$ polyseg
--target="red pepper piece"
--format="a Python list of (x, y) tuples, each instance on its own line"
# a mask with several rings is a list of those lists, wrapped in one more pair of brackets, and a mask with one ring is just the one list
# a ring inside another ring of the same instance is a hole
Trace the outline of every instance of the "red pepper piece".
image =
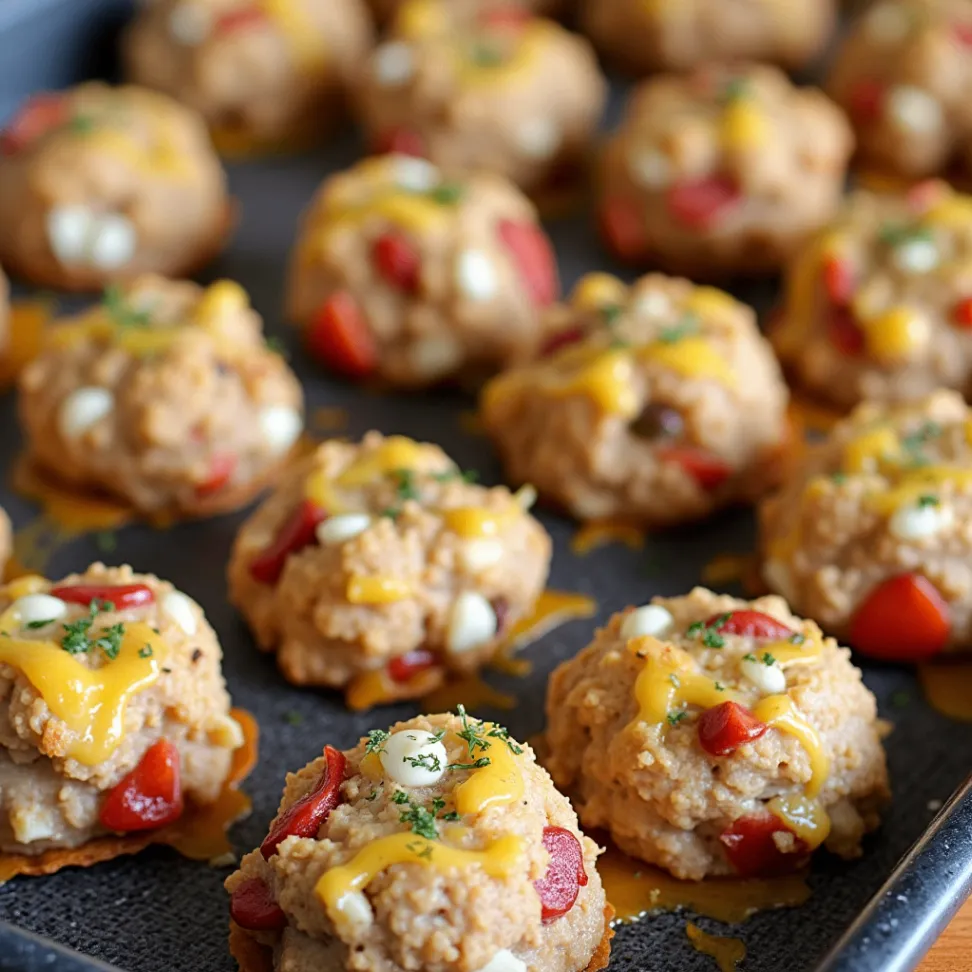
[(131, 584), (127, 585), (76, 585), (55, 587), (49, 591), (50, 595), (69, 603), (79, 604), (86, 607), (94, 601), (112, 603), (116, 610), (139, 607), (154, 602), (154, 593), (148, 586), (141, 584)]
[(859, 356), (864, 353), (866, 345), (866, 339), (853, 314), (848, 308), (840, 307), (833, 307), (830, 311), (827, 321), (827, 330), (830, 341), (838, 351), (847, 356)]
[(498, 234), (512, 256), (534, 304), (539, 307), (545, 307), (556, 301), (560, 291), (559, 276), (555, 257), (547, 236), (539, 226), (528, 222), (518, 222), (503, 219), (498, 225)]
[(849, 639), (853, 647), (870, 656), (889, 661), (919, 662), (932, 658), (943, 650), (948, 640), (951, 628), (950, 608), (935, 586), (924, 576), (910, 573), (895, 576), (880, 584), (869, 593), (857, 608), (850, 624)]
[(373, 151), (377, 154), (400, 154), (422, 158), (425, 157), (426, 151), (422, 136), (410, 129), (400, 127), (388, 130), (376, 136), (373, 142)]
[(853, 294), (855, 279), (852, 267), (848, 261), (834, 256), (825, 259), (822, 268), (823, 281), (825, 290), (830, 301), (833, 305), (842, 307), (848, 304)]
[(620, 198), (606, 200), (600, 209), (598, 216), (600, 232), (608, 247), (622, 261), (639, 261), (647, 255), (648, 242), (644, 219), (644, 215), (635, 204)]
[(242, 928), (254, 931), (273, 931), (282, 929), (287, 923), (286, 915), (276, 902), (267, 884), (261, 878), (252, 878), (241, 883), (232, 893), (230, 905), (230, 914), (233, 921)]
[(419, 673), (435, 667), (438, 661), (437, 655), (432, 651), (425, 649), (416, 649), (393, 659), (387, 664), (387, 673), (392, 680), (397, 683), (406, 683)]
[(487, 29), (503, 29), (513, 31), (522, 30), (533, 18), (531, 12), (523, 7), (509, 6), (502, 6), (483, 11), (479, 17), (480, 24)]
[(316, 543), (316, 528), (328, 516), (324, 510), (309, 500), (303, 500), (288, 520), (283, 524), (274, 540), (252, 560), (249, 567), (251, 576), (260, 583), (272, 585), (278, 581), (290, 555)]
[(848, 109), (850, 113), (856, 120), (864, 122), (871, 122), (880, 118), (883, 113), (887, 90), (884, 84), (872, 79), (862, 79), (852, 86), (848, 94)]
[(231, 453), (215, 455), (212, 459), (206, 479), (196, 486), (196, 495), (200, 497), (210, 496), (217, 493), (225, 487), (232, 477), (238, 464), (238, 457)]
[(955, 22), (952, 26), (953, 33), (958, 42), (964, 46), (972, 46), (972, 23)]
[(680, 465), (687, 473), (693, 477), (701, 488), (707, 490), (715, 490), (732, 476), (732, 468), (721, 459), (701, 449), (682, 445), (662, 445), (657, 447), (656, 454), (661, 461)]
[(252, 6), (231, 11), (218, 18), (214, 27), (214, 34), (219, 35), (225, 35), (256, 27), (268, 23), (267, 15), (262, 9), (256, 6)]
[(768, 640), (784, 640), (789, 638), (796, 632), (776, 619), (761, 612), (750, 610), (738, 610), (732, 612), (722, 621), (723, 615), (715, 615), (706, 622), (707, 625), (717, 625), (717, 629), (720, 634), (730, 634)]
[(724, 756), (729, 755), (742, 745), (758, 738), (767, 730), (768, 726), (756, 719), (748, 709), (732, 701), (727, 701), (703, 712), (698, 721), (698, 732), (700, 744), (705, 751), (715, 756)]
[(972, 328), (972, 298), (965, 298), (956, 304), (953, 311), (953, 320), (956, 325), (963, 328)]
[(375, 340), (353, 296), (348, 291), (338, 291), (327, 299), (311, 322), (306, 335), (308, 348), (314, 356), (337, 371), (353, 377), (363, 377), (373, 372), (378, 364), (378, 353)]
[(175, 821), (182, 815), (184, 805), (181, 788), (179, 752), (175, 745), (165, 739), (160, 739), (147, 750), (138, 765), (109, 792), (101, 808), (99, 819), (104, 827), (117, 832), (132, 832), (159, 828)]
[(588, 885), (588, 877), (584, 868), (582, 846), (572, 833), (564, 828), (548, 826), (543, 831), (542, 843), (551, 858), (545, 877), (533, 883), (541, 900), (543, 924), (549, 923), (561, 917), (571, 909), (576, 901), (580, 887)]
[(772, 836), (778, 833), (792, 833), (782, 820), (770, 813), (739, 818), (720, 834), (719, 840), (723, 844), (727, 858), (741, 877), (770, 877), (792, 872), (805, 861), (807, 853), (806, 843), (794, 836), (796, 846), (793, 853), (783, 853)]
[(403, 234), (392, 232), (381, 235), (374, 243), (372, 254), (375, 265), (381, 275), (393, 286), (407, 293), (415, 293), (418, 288), (421, 266), (419, 254), (413, 244)]
[(260, 848), (264, 858), (268, 860), (275, 854), (280, 843), (289, 836), (314, 837), (326, 821), (330, 813), (341, 802), (340, 789), (345, 773), (346, 759), (342, 752), (330, 746), (324, 746), (325, 768), (316, 788), (289, 808), (272, 828)]
[(23, 150), (48, 132), (68, 122), (68, 107), (63, 95), (56, 93), (34, 95), (28, 100), (14, 118), (0, 134), (0, 154), (13, 155)]
[(739, 186), (732, 180), (724, 176), (712, 176), (694, 180), (688, 180), (676, 183), (667, 192), (667, 210), (674, 220), (686, 227), (695, 230), (705, 230), (713, 227), (732, 209), (739, 204), (743, 197)]
[(585, 335), (585, 330), (581, 327), (576, 327), (551, 335), (543, 344), (540, 351), (540, 355), (544, 357), (551, 355), (563, 348), (581, 341)]

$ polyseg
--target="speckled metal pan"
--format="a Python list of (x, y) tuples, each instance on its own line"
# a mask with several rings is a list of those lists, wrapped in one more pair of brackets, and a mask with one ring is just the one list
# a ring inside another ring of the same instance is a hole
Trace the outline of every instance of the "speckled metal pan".
[[(887, 741), (895, 798), (880, 832), (868, 839), (862, 860), (848, 864), (821, 854), (813, 866), (811, 899), (799, 909), (760, 913), (731, 933), (712, 921), (699, 921), (710, 932), (741, 935), (748, 947), (747, 972), (887, 972), (911, 968), (968, 892), (972, 862), (972, 794), (967, 786), (936, 815), (936, 810), (962, 785), (972, 762), (972, 726), (948, 721), (924, 704), (915, 678), (907, 671), (867, 664), (866, 680), (895, 729)], [(127, 972), (230, 972), (224, 872), (184, 860), (170, 850), (152, 849), (134, 857), (42, 878), (15, 879), (0, 889), (0, 972), (93, 972), (110, 968)], [(246, 786), (254, 802), (252, 816), (231, 834), (238, 852), (257, 846), (276, 808), (285, 773), (320, 753), (323, 743), (350, 746), (367, 728), (407, 716), (416, 708), (406, 704), (367, 715), (348, 715), (337, 695), (292, 689), (277, 673), (272, 658), (257, 653), (246, 629), (226, 602), (223, 569), (240, 516), (157, 532), (138, 526), (121, 531), (110, 556), (85, 537), (56, 551), (48, 570), (56, 577), (101, 557), (168, 577), (203, 604), (225, 647), (225, 671), (235, 702), (255, 712), (262, 726), (262, 759)], [(247, 287), (272, 332), (293, 349), (293, 362), (307, 390), (310, 409), (323, 405), (346, 407), (351, 437), (373, 428), (439, 442), (464, 468), (477, 468), (486, 483), (500, 479), (488, 442), (461, 431), (458, 414), (472, 403), (448, 394), (376, 397), (328, 379), (301, 355), (280, 316), (285, 265), (299, 213), (324, 175), (354, 161), (359, 146), (350, 139), (318, 156), (230, 166), (232, 190), (242, 203), (242, 222), (232, 247), (207, 276), (235, 277)], [(131, 12), (125, 0), (0, 0), (0, 121), (31, 91), (109, 73), (116, 29)], [(611, 546), (580, 560), (568, 551), (573, 524), (556, 516), (542, 515), (557, 544), (551, 586), (583, 592), (597, 598), (601, 622), (617, 609), (657, 594), (679, 594), (699, 582), (702, 566), (716, 553), (749, 550), (753, 541), (753, 517), (738, 512), (692, 529), (650, 539), (642, 553)], [(713, 961), (695, 952), (685, 936), (685, 916), (664, 913), (618, 930), (611, 972), (711, 972)], [(542, 730), (545, 682), (552, 668), (588, 641), (592, 622), (573, 622), (528, 648), (535, 672), (525, 681), (495, 676), (497, 687), (518, 697), (518, 708), (499, 715), (520, 739)], [(584, 217), (550, 224), (566, 285), (583, 272), (607, 264)], [(0, 397), (0, 468), (8, 469), (19, 448), (13, 397)], [(0, 483), (0, 500), (22, 528), (37, 512), (11, 493)], [(763, 309), (772, 298), (771, 288), (738, 290)], [(618, 85), (611, 120), (617, 116), (622, 91)]]

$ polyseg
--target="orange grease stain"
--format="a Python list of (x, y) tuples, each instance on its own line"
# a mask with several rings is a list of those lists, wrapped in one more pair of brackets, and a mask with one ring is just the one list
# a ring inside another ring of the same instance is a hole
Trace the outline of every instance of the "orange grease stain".
[(747, 582), (754, 572), (758, 572), (758, 558), (755, 553), (739, 554), (725, 553), (716, 555), (703, 566), (701, 573), (701, 580), (708, 587), (720, 587), (734, 583)]
[(972, 661), (946, 661), (921, 665), (918, 669), (919, 679), (927, 702), (938, 712), (953, 720), (972, 723)]
[(771, 879), (715, 878), (697, 882), (679, 880), (660, 869), (628, 857), (612, 847), (598, 861), (598, 869), (609, 901), (616, 911), (618, 921), (631, 922), (651, 912), (685, 910), (729, 924), (741, 923), (759, 911), (801, 905), (807, 901), (811, 893), (804, 872)]
[(697, 951), (715, 959), (721, 972), (734, 972), (746, 956), (746, 945), (738, 938), (716, 936), (708, 933), (689, 921), (686, 925), (686, 934), (689, 940)]
[(40, 298), (15, 302), (11, 305), (9, 317), (9, 341), (7, 347), (0, 360), (0, 388), (8, 387), (14, 383), (21, 370), (40, 353), (45, 330), (49, 322), (53, 320), (57, 303), (52, 299), (40, 299)]
[(455, 681), (449, 682), (422, 697), (422, 704), (425, 710), (433, 712), (454, 711), (459, 704), (465, 705), (466, 709), (473, 712), (485, 708), (492, 708), (507, 710), (513, 709), (517, 703), (516, 698), (496, 690), (476, 674)]
[(595, 550), (614, 543), (622, 544), (635, 551), (643, 549), (645, 538), (644, 531), (635, 525), (618, 521), (604, 520), (602, 521), (592, 521), (581, 526), (574, 535), (570, 544), (572, 552), (579, 556), (584, 556)]

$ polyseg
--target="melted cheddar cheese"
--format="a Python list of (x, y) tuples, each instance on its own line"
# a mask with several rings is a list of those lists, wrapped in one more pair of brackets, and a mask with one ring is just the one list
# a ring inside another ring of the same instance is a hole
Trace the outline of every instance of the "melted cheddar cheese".
[(723, 148), (730, 152), (739, 151), (750, 151), (764, 146), (771, 140), (771, 130), (767, 116), (749, 99), (734, 97), (726, 107), (723, 113), (720, 126), (720, 138)]
[(618, 278), (608, 273), (590, 273), (581, 278), (570, 295), (570, 305), (576, 309), (583, 311), (594, 311), (624, 303), (627, 299), (628, 287)]
[(899, 362), (908, 358), (926, 345), (930, 335), (930, 328), (927, 318), (917, 310), (906, 307), (897, 307), (873, 317), (858, 315), (864, 332), (867, 350), (876, 361), (892, 363)]
[(812, 798), (818, 795), (829, 773), (829, 758), (824, 750), (818, 733), (800, 713), (790, 698), (785, 695), (772, 695), (763, 699), (753, 708), (752, 712), (755, 718), (771, 727), (794, 736), (801, 744), (808, 756), (810, 762), (811, 778), (805, 789), (806, 796)]
[(380, 576), (352, 575), (347, 582), (346, 597), (350, 604), (377, 605), (397, 602), (408, 598), (414, 591), (413, 585), (405, 580), (389, 576)]
[(786, 824), (788, 828), (812, 850), (821, 845), (829, 835), (831, 827), (831, 821), (826, 811), (818, 801), (805, 795), (778, 796), (768, 802), (767, 809), (775, 816)]
[[(513, 754), (503, 739), (492, 738), (488, 748), (480, 754), (489, 758), (489, 764), (477, 770), (455, 788), (456, 809), (461, 814), (480, 813), (491, 807), (507, 805), (523, 799), (524, 789), (523, 778)], [(487, 722), (482, 728), (487, 733), (493, 726)]]
[(442, 516), (447, 527), (464, 539), (492, 538), (498, 536), (511, 524), (523, 515), (523, 511), (519, 504), (512, 500), (503, 511), (495, 511), (482, 507), (462, 507), (443, 510)]
[(307, 73), (318, 73), (327, 65), (328, 53), (326, 37), (310, 16), (302, 0), (257, 0), (258, 5), (264, 13), (276, 26), (286, 40), (300, 69)]

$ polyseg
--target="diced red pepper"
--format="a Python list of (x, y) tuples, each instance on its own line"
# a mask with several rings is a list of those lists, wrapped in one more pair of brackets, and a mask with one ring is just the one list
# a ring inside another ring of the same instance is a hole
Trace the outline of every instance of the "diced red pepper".
[(953, 320), (956, 325), (963, 328), (972, 328), (972, 298), (965, 298), (957, 303), (953, 310)]
[(972, 46), (972, 23), (959, 22), (955, 22), (952, 26), (953, 33), (958, 42), (964, 46)]
[(23, 150), (48, 132), (66, 123), (69, 116), (68, 105), (63, 95), (58, 93), (49, 93), (32, 96), (0, 134), (0, 152), (4, 155), (13, 155)]
[(523, 7), (510, 5), (497, 7), (483, 11), (479, 17), (480, 24), (488, 29), (522, 30), (533, 18), (531, 12)]
[(373, 145), (373, 151), (378, 154), (398, 154), (412, 156), (421, 158), (425, 156), (426, 150), (422, 136), (412, 130), (400, 127), (385, 131), (374, 138)]
[(669, 188), (667, 195), (667, 209), (672, 218), (685, 227), (695, 230), (705, 230), (713, 227), (741, 202), (743, 195), (737, 183), (728, 177), (716, 175), (699, 179), (678, 182)]
[(775, 640), (784, 640), (790, 638), (795, 632), (783, 623), (765, 613), (751, 610), (737, 610), (732, 612), (723, 620), (724, 615), (715, 615), (706, 622), (707, 625), (717, 625), (719, 634), (730, 634), (760, 639)]
[(870, 656), (889, 661), (920, 662), (936, 656), (944, 649), (951, 631), (950, 608), (935, 586), (923, 575), (907, 573), (892, 577), (871, 590), (856, 610), (850, 624), (849, 639), (852, 647)]
[(230, 908), (231, 919), (240, 927), (252, 931), (273, 931), (282, 929), (287, 923), (286, 915), (276, 902), (267, 884), (261, 878), (252, 878), (241, 883), (234, 891), (231, 897)]
[(827, 331), (830, 341), (838, 351), (845, 355), (854, 357), (859, 356), (865, 351), (866, 341), (864, 333), (858, 324), (854, 315), (848, 308), (840, 307), (832, 307), (827, 320)]
[(353, 377), (363, 377), (373, 372), (378, 364), (378, 353), (375, 340), (354, 297), (348, 291), (338, 291), (327, 299), (311, 322), (306, 335), (307, 346), (315, 357), (335, 370)]
[(584, 868), (582, 846), (573, 833), (563, 828), (548, 826), (543, 831), (542, 844), (551, 857), (545, 877), (533, 883), (541, 900), (543, 924), (549, 923), (563, 916), (572, 908), (578, 896), (580, 887), (588, 885), (588, 877)]
[(324, 746), (325, 768), (319, 781), (313, 790), (290, 807), (277, 821), (261, 845), (261, 852), (267, 861), (275, 854), (280, 843), (289, 836), (315, 837), (333, 809), (341, 802), (340, 787), (345, 775), (346, 759), (342, 752), (330, 746)]
[(585, 337), (585, 330), (581, 327), (577, 327), (565, 330), (548, 337), (542, 346), (540, 352), (541, 356), (550, 356), (564, 347), (580, 342)]
[(858, 121), (869, 122), (876, 120), (883, 114), (887, 91), (886, 86), (881, 82), (871, 79), (862, 79), (853, 85), (848, 94), (848, 109), (851, 115)]
[(260, 26), (268, 23), (268, 18), (265, 12), (258, 6), (251, 6), (230, 11), (217, 19), (214, 28), (214, 33), (219, 36), (225, 35)]
[(151, 588), (143, 584), (129, 584), (127, 585), (83, 585), (59, 586), (50, 590), (50, 595), (69, 603), (79, 604), (86, 607), (95, 601), (102, 603), (109, 602), (118, 610), (139, 607), (154, 602), (154, 594)]
[(498, 234), (512, 256), (534, 304), (539, 307), (545, 307), (556, 301), (560, 291), (559, 276), (555, 257), (548, 238), (540, 226), (529, 222), (519, 222), (503, 219), (498, 225)]
[(274, 540), (251, 561), (249, 567), (251, 576), (260, 583), (270, 585), (276, 584), (282, 574), (288, 558), (293, 554), (317, 542), (316, 528), (327, 516), (326, 511), (309, 500), (303, 500), (289, 519), (283, 524)]
[(833, 305), (841, 307), (846, 306), (850, 301), (853, 294), (855, 275), (849, 261), (835, 256), (830, 256), (825, 259), (822, 266), (822, 272), (824, 287), (830, 301)]
[(656, 450), (657, 457), (663, 462), (673, 463), (682, 467), (698, 484), (703, 490), (714, 490), (730, 478), (734, 470), (720, 458), (704, 450), (685, 445), (659, 445)]
[(639, 261), (647, 255), (648, 243), (644, 214), (636, 204), (621, 198), (607, 199), (600, 208), (598, 216), (600, 232), (608, 247), (622, 261)]
[(923, 216), (940, 199), (947, 190), (947, 185), (938, 179), (926, 179), (915, 184), (908, 189), (905, 197), (909, 211), (916, 216)]
[(742, 745), (758, 738), (766, 732), (768, 726), (754, 717), (752, 713), (743, 706), (731, 701), (727, 701), (704, 711), (698, 721), (698, 732), (700, 744), (705, 751), (715, 756), (725, 756), (731, 754)]
[(179, 753), (175, 745), (165, 739), (160, 739), (147, 750), (138, 765), (107, 794), (99, 815), (100, 822), (104, 827), (117, 832), (132, 832), (159, 828), (175, 821), (182, 815), (184, 805), (182, 796)]
[(797, 837), (792, 837), (795, 844), (794, 853), (783, 853), (774, 839), (774, 834), (793, 834), (784, 822), (774, 815), (769, 813), (736, 819), (719, 837), (729, 861), (741, 877), (770, 877), (792, 872), (806, 860), (807, 845)]
[(417, 249), (402, 233), (389, 232), (380, 236), (373, 245), (372, 255), (376, 268), (385, 280), (393, 286), (409, 294), (415, 293), (418, 288), (421, 266), (420, 258)]
[(438, 662), (438, 656), (433, 652), (427, 649), (416, 649), (393, 659), (387, 665), (388, 676), (396, 683), (406, 683), (418, 674), (435, 667)]
[(231, 479), (238, 465), (238, 457), (233, 453), (215, 454), (210, 464), (206, 479), (196, 486), (196, 495), (200, 497), (206, 497), (217, 493), (225, 487)]

